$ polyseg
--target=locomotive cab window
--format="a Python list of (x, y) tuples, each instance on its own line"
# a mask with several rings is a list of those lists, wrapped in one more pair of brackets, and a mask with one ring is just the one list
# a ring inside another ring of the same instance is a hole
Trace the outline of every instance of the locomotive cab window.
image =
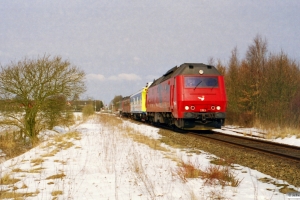
[(186, 89), (187, 88), (213, 88), (218, 87), (218, 78), (216, 77), (184, 77), (184, 81)]

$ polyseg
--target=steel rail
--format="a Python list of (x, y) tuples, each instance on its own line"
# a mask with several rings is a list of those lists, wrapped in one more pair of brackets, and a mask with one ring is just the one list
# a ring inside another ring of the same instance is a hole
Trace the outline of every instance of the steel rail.
[(291, 159), (295, 161), (300, 162), (300, 147), (284, 144), (272, 142), (255, 138), (251, 138), (247, 137), (232, 135), (221, 133), (213, 132), (215, 133), (209, 134), (201, 134), (193, 132), (189, 132), (188, 134), (198, 135), (197, 136), (211, 139), (231, 144), (239, 146), (264, 152), (282, 157)]

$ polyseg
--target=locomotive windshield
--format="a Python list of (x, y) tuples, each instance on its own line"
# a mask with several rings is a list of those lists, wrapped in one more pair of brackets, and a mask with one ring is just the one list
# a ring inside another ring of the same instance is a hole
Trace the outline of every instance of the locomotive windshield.
[(184, 77), (184, 81), (186, 89), (187, 88), (213, 88), (218, 87), (218, 78), (216, 77)]

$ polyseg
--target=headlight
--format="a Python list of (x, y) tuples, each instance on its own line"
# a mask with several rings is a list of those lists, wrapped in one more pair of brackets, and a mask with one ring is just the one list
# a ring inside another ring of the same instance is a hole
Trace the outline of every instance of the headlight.
[(222, 108), (219, 106), (217, 106), (216, 109), (219, 110)]
[(185, 106), (185, 110), (189, 110), (189, 106)]

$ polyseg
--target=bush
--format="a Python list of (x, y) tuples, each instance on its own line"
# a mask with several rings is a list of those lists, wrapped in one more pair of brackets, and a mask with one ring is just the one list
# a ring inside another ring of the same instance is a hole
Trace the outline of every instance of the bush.
[(94, 108), (92, 104), (89, 104), (85, 106), (84, 107), (82, 111), (82, 114), (84, 119), (94, 114), (95, 113)]

